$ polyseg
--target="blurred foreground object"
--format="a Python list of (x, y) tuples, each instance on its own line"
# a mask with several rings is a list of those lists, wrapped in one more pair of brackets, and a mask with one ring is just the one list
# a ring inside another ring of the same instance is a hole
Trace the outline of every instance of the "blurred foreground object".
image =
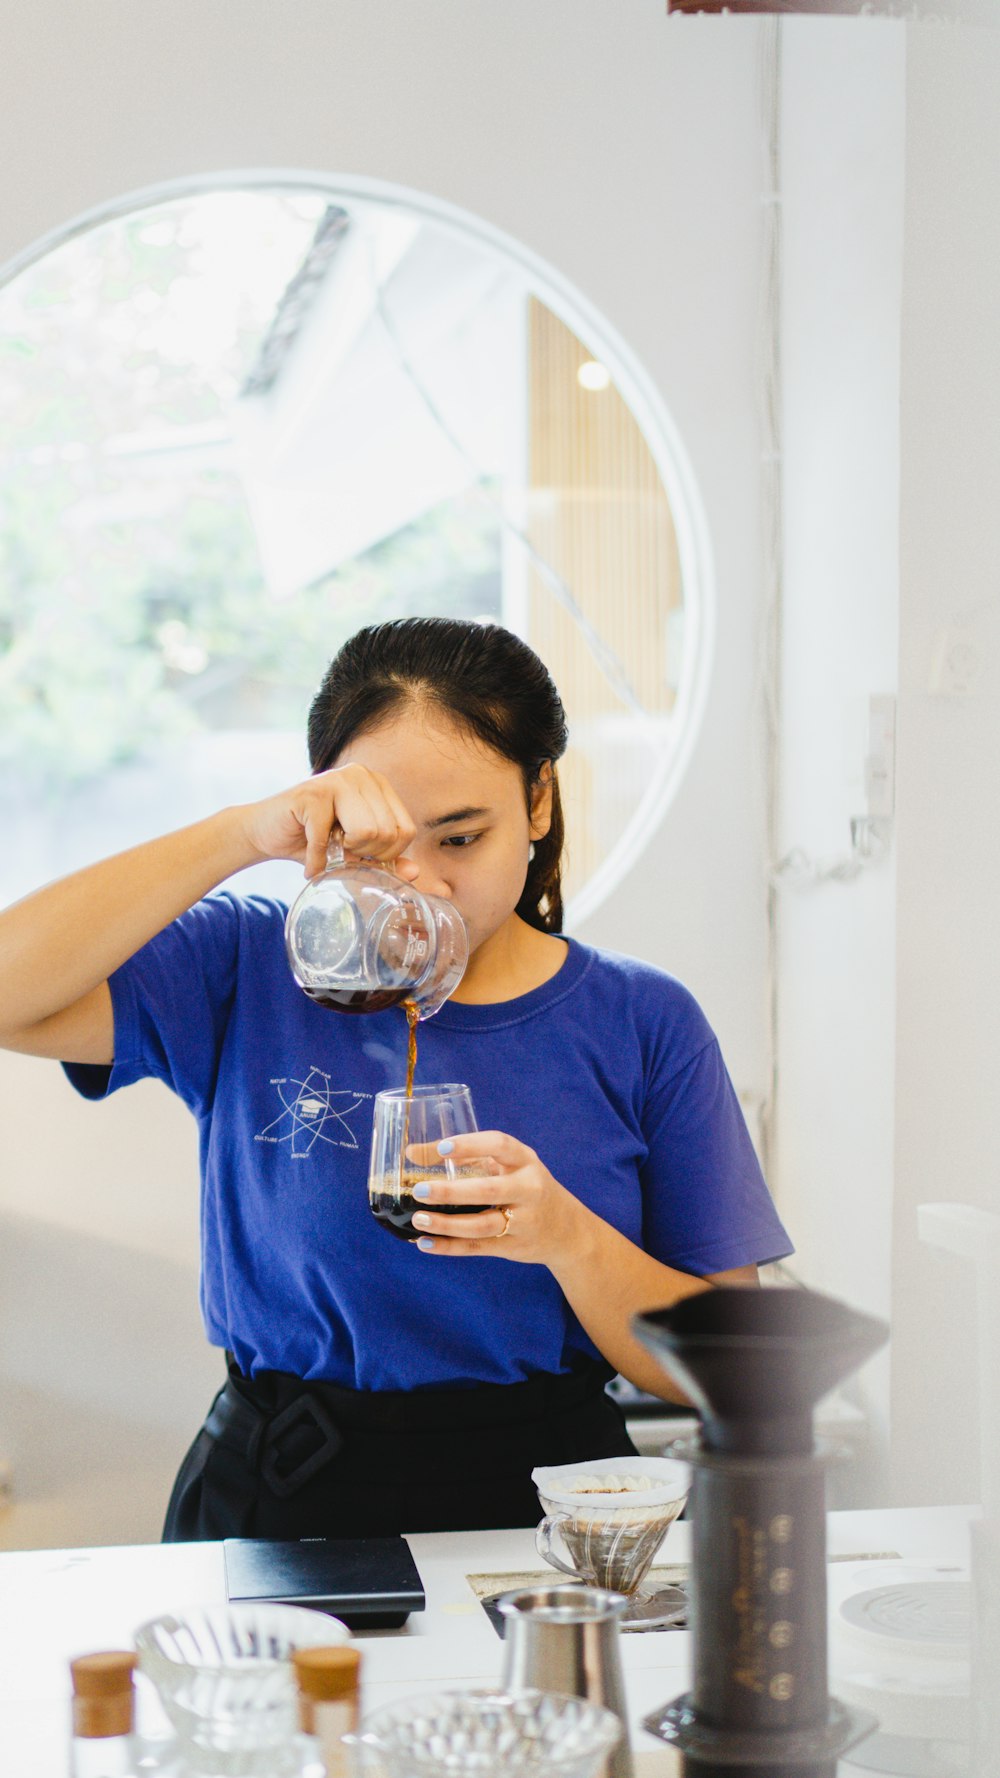
[(917, 1207), (918, 1234), (923, 1242), (966, 1258), (975, 1267), (975, 1299), (977, 1334), (982, 1520), (971, 1525), (972, 1600), (971, 1681), (971, 1772), (974, 1778), (993, 1778), (1000, 1770), (1000, 1696), (996, 1685), (1000, 1667), (1000, 1216), (972, 1206), (953, 1203), (933, 1203)]
[(327, 1647), (309, 1647), (294, 1650), (292, 1656), (298, 1694), (299, 1727), (310, 1751), (328, 1778), (349, 1778), (351, 1763), (344, 1737), (357, 1733), (360, 1707), (360, 1651), (354, 1647), (334, 1645)]
[(691, 1464), (693, 1689), (644, 1721), (646, 1728), (682, 1751), (690, 1778), (750, 1767), (787, 1778), (834, 1778), (838, 1757), (876, 1727), (875, 1717), (828, 1698), (824, 1452), (815, 1448), (812, 1420), (814, 1404), (885, 1342), (887, 1325), (818, 1293), (794, 1289), (719, 1288), (686, 1299), (672, 1308), (633, 1318), (633, 1331), (699, 1408), (701, 1439), (677, 1453)]
[(504, 1778), (594, 1778), (601, 1763), (618, 1740), (621, 1725), (615, 1713), (581, 1696), (527, 1689), (514, 1693), (492, 1688), (472, 1688), (404, 1699), (384, 1705), (363, 1720), (358, 1736), (349, 1738), (357, 1754), (359, 1778), (484, 1778), (502, 1774)]
[(990, 0), (667, 0), (667, 13), (746, 13), (762, 15), (775, 14), (847, 14), (910, 19), (992, 24), (996, 22), (989, 12)]
[(73, 1692), (72, 1713), (71, 1778), (131, 1778), (135, 1772), (134, 1719), (135, 1696), (133, 1677), (137, 1657), (132, 1651), (113, 1650), (83, 1655), (70, 1662)]

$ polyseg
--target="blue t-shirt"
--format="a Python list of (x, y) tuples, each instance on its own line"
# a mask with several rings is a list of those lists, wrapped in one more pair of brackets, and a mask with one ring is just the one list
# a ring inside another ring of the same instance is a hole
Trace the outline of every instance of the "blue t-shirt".
[[(111, 977), (116, 1056), (112, 1068), (66, 1065), (70, 1080), (94, 1099), (145, 1076), (161, 1079), (182, 1098), (199, 1120), (201, 1165), (202, 1311), (209, 1340), (232, 1351), (245, 1375), (273, 1369), (362, 1391), (519, 1382), (537, 1371), (566, 1371), (577, 1354), (598, 1355), (547, 1267), (484, 1257), (449, 1263), (382, 1229), (368, 1210), (367, 1175), (374, 1095), (404, 1082), (407, 1027), (402, 1009), (349, 1017), (316, 1005), (294, 983), (285, 957), (282, 903), (223, 892), (209, 896), (159, 934)], [(543, 986), (510, 1001), (483, 1006), (449, 1002), (419, 1029), (418, 1082), (461, 1081), (470, 1087), (480, 1129), (500, 1129), (530, 1145), (557, 1179), (602, 1218), (664, 1263), (699, 1275), (780, 1257), (792, 1250), (765, 1186), (718, 1044), (694, 999), (677, 981), (646, 964), (571, 941), (561, 969)]]

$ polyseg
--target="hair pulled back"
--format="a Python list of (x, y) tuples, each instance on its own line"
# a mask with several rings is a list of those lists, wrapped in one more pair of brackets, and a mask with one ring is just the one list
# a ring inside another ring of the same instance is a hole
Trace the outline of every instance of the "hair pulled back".
[(353, 739), (377, 726), (409, 701), (435, 705), (468, 732), (521, 769), (528, 809), (544, 763), (553, 769), (551, 824), (547, 835), (537, 841), (516, 913), (536, 930), (559, 931), (562, 923), (561, 870), (565, 828), (554, 764), (565, 751), (568, 737), (564, 707), (547, 669), (530, 647), (501, 625), (434, 617), (401, 619), (363, 628), (345, 643), (330, 664), (312, 704), (307, 728), (310, 763), (314, 772), (329, 769)]

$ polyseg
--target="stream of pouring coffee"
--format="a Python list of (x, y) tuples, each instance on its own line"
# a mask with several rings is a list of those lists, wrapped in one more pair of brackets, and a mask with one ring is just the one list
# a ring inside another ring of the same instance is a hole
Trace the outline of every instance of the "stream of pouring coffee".
[[(403, 1002), (403, 1006), (409, 1029), (406, 1084), (406, 1099), (408, 1103), (412, 1100), (414, 1075), (417, 1057), (417, 1025), (419, 1017), (419, 1010), (415, 1001), (409, 999)], [(403, 1151), (405, 1156), (406, 1143), (404, 1139)]]
[(419, 1017), (419, 1010), (415, 1001), (410, 998), (402, 1002), (408, 1025), (408, 1040), (406, 1086), (406, 1095), (403, 1136), (400, 1157), (400, 1173), (401, 1177), (405, 1166), (408, 1142), (410, 1108), (412, 1101), (414, 1076), (417, 1057), (417, 1025)]

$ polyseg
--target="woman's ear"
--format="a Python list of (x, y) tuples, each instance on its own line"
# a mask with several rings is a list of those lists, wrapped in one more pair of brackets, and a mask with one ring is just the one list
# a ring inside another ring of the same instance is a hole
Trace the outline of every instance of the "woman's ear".
[(552, 801), (554, 782), (554, 769), (551, 761), (544, 761), (539, 770), (537, 778), (532, 786), (531, 793), (530, 833), (532, 840), (540, 840), (548, 833), (551, 823)]

